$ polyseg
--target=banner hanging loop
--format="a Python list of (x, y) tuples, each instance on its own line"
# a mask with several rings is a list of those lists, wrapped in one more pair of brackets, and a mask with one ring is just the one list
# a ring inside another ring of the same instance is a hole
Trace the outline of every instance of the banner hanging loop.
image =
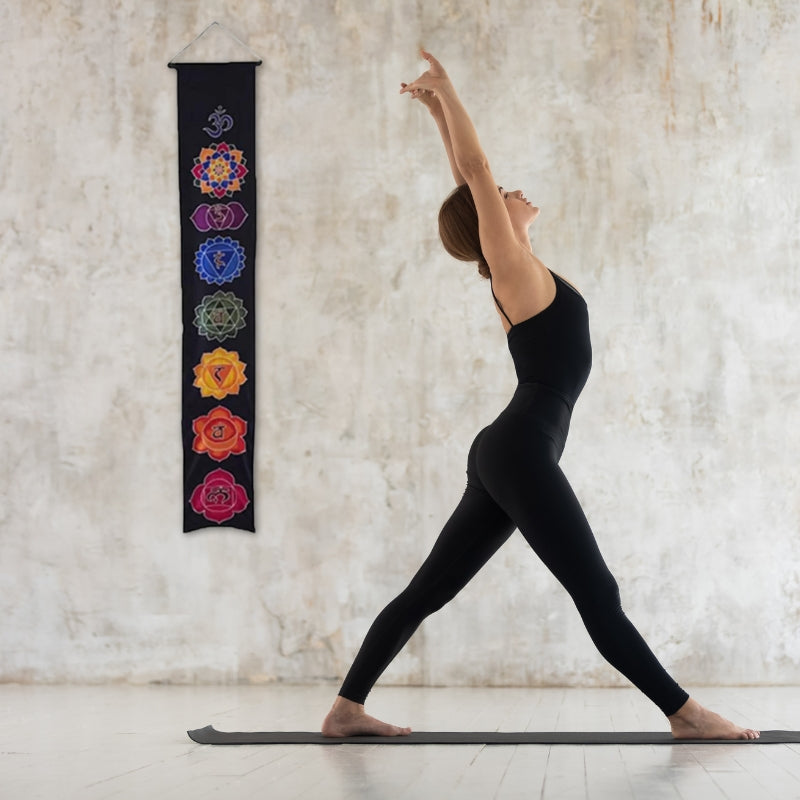
[(258, 65), (262, 64), (262, 58), (249, 47), (231, 31), (223, 25), (217, 21), (214, 21), (209, 25), (187, 45), (172, 57), (168, 63), (169, 68), (177, 65), (176, 59), (182, 55), (187, 50), (191, 47), (209, 31), (216, 26), (242, 46), (256, 58), (257, 62), (249, 62)]

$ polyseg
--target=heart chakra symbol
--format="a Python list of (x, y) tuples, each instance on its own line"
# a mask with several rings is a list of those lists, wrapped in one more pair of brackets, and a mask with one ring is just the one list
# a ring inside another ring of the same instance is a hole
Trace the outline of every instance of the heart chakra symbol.
[(195, 308), (195, 317), (193, 322), (200, 334), (209, 340), (221, 342), (229, 338), (235, 337), (246, 325), (245, 318), (247, 314), (243, 301), (231, 292), (224, 292), (219, 290), (212, 295), (205, 296), (202, 300), (200, 305)]

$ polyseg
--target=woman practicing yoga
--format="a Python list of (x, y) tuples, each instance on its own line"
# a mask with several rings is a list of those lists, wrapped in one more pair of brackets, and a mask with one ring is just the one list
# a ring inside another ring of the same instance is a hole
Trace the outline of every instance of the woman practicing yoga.
[(425, 104), (437, 122), (457, 185), (439, 212), (439, 233), (446, 250), (460, 260), (477, 262), (480, 274), (489, 279), (494, 302), (506, 335), (519, 382), (507, 408), (476, 436), (467, 456), (467, 489), (426, 559), (405, 590), (376, 617), (322, 727), (322, 734), (333, 737), (364, 734), (405, 735), (411, 731), (367, 716), (363, 705), (372, 686), (425, 618), (453, 599), (517, 528), (573, 599), (591, 638), (602, 655), (657, 705), (668, 718), (674, 737), (756, 739), (760, 732), (742, 728), (697, 704), (666, 672), (621, 608), (617, 583), (605, 563), (579, 503), (558, 464), (565, 445), (573, 407), (587, 379), (592, 364), (587, 305), (576, 289), (548, 268), (533, 254), (527, 229), (540, 213), (519, 190), (510, 193), (496, 184), (471, 121), (440, 62), (422, 50), (430, 68), (416, 80), (400, 89)]

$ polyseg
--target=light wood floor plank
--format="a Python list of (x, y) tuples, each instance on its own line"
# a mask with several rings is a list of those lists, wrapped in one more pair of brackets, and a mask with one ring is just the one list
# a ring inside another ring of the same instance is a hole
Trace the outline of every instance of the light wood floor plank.
[(487, 795), (495, 800), (529, 800), (529, 798), (543, 798), (545, 781), (547, 774), (549, 760), (552, 748), (548, 746), (529, 747), (521, 746), (516, 746), (504, 772), (494, 795)]
[(635, 793), (629, 777), (626, 764), (620, 746), (594, 746), (585, 748), (585, 762), (587, 790), (589, 798), (599, 798), (614, 797), (620, 800), (635, 800)]
[(452, 797), (456, 798), (466, 796), (492, 798), (496, 796), (502, 784), (517, 748), (513, 746), (484, 746), (475, 755), (458, 777), (453, 786)]
[[(794, 794), (800, 798), (800, 790), (796, 776), (789, 770), (781, 769), (774, 759), (770, 757), (769, 748), (763, 747), (747, 747), (736, 750), (735, 759), (755, 782), (764, 788), (765, 794), (780, 798), (789, 798)], [(774, 745), (780, 750), (784, 749), (782, 745)]]
[[(468, 800), (523, 798), (590, 798), (594, 800), (736, 800), (740, 798), (800, 800), (800, 745), (558, 746), (255, 746), (211, 747), (191, 743), (184, 730), (210, 723), (227, 730), (317, 730), (335, 695), (335, 686), (196, 687), (162, 686), (1, 686), (0, 691), (0, 797), (29, 800), (194, 800), (264, 798), (271, 800), (390, 800), (426, 798)], [(367, 702), (370, 713), (423, 730), (668, 730), (662, 713), (634, 689), (519, 689), (378, 687)], [(741, 723), (766, 728), (800, 729), (800, 690), (796, 687), (721, 687), (691, 692), (698, 700)]]

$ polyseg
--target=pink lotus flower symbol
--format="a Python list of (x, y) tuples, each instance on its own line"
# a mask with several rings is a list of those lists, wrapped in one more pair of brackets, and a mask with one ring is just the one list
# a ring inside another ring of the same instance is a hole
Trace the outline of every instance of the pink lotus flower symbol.
[(236, 483), (235, 478), (229, 471), (220, 468), (213, 471), (208, 474), (202, 484), (198, 485), (193, 492), (190, 501), (191, 506), (196, 513), (200, 514), (208, 520), (220, 524), (229, 520), (236, 514), (241, 512), (248, 506), (250, 502), (244, 487)]

